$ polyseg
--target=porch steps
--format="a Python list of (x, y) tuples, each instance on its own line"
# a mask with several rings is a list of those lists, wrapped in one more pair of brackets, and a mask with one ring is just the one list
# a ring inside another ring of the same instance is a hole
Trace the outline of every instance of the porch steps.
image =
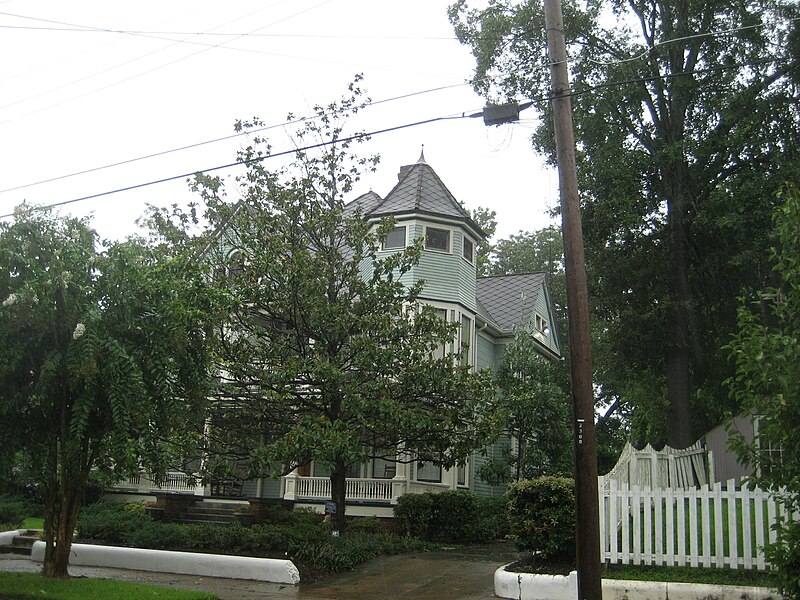
[(7, 553), (30, 556), (32, 548), (34, 542), (39, 541), (42, 530), (27, 530), (23, 533), (14, 537), (11, 544), (9, 545), (0, 546), (0, 553)]
[(248, 504), (201, 501), (189, 507), (181, 514), (179, 518), (172, 520), (175, 522), (189, 524), (209, 523), (221, 525), (225, 525), (240, 521), (238, 516), (245, 508), (249, 508)]

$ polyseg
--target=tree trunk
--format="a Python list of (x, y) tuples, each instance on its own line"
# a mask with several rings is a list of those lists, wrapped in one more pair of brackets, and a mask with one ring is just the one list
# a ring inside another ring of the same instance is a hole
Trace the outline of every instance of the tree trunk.
[(666, 360), (666, 370), (669, 406), (667, 434), (667, 444), (674, 448), (685, 448), (693, 443), (690, 404), (691, 387), (690, 380), (690, 326), (691, 294), (689, 284), (688, 248), (686, 216), (686, 193), (682, 177), (688, 177), (688, 169), (675, 169), (665, 177), (665, 186), (667, 193), (668, 220), (670, 248), (670, 265), (671, 309), (668, 313), (670, 320), (671, 339), (668, 345)]
[[(46, 551), (42, 571), (43, 576), (57, 578), (69, 578), (68, 567), (73, 534), (75, 527), (80, 506), (80, 501), (82, 489), (80, 485), (63, 481), (57, 523), (49, 522), (52, 532), (48, 531), (48, 547)], [(56, 512), (54, 507), (52, 514)], [(55, 545), (50, 544), (51, 540)]]
[(346, 503), (346, 464), (342, 461), (337, 461), (331, 473), (330, 479), (331, 481), (331, 490), (332, 500), (336, 507), (336, 511), (333, 517), (334, 531), (338, 531), (340, 535), (343, 534), (346, 528), (346, 517), (345, 513)]

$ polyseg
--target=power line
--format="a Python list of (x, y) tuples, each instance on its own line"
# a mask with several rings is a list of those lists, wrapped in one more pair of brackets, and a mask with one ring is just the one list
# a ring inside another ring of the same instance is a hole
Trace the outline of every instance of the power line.
[[(314, 34), (294, 33), (280, 34), (260, 33), (206, 32), (164, 31), (132, 30), (94, 27), (79, 25), (56, 27), (11, 25), (0, 25), (0, 29), (46, 31), (89, 33), (108, 33), (141, 36), (189, 36), (263, 38), (338, 39), (373, 40), (434, 41), (457, 41), (457, 37), (451, 36), (376, 35), (362, 34)], [(16, 16), (23, 18), (31, 18), (23, 16), (0, 12), (0, 15)]]
[[(47, 209), (97, 198), (189, 177), (199, 173), (207, 173), (260, 162), (267, 159), (287, 155), (295, 152), (324, 147), (339, 142), (351, 141), (368, 138), (372, 136), (434, 122), (440, 121), (483, 116), (483, 111), (469, 114), (465, 113), (453, 116), (442, 116), (397, 126), (354, 135), (334, 141), (329, 141), (242, 161), (238, 161), (205, 169), (196, 170), (191, 172), (116, 189), (37, 207), (43, 209)], [(579, 96), (601, 89), (626, 85), (651, 82), (655, 80), (676, 78), (691, 75), (714, 72), (747, 66), (754, 66), (775, 62), (778, 58), (765, 61), (756, 61), (696, 70), (686, 72), (666, 74), (605, 83), (570, 92), (568, 96)], [(553, 100), (554, 96), (550, 94), (544, 94), (527, 102), (528, 106)], [(14, 212), (0, 215), (0, 218), (12, 217)], [(279, 125), (272, 125), (252, 132), (276, 127)], [(310, 120), (309, 116), (300, 120)], [(560, 97), (566, 96), (560, 93)]]
[[(243, 166), (282, 156), (344, 142), (366, 139), (376, 135), (390, 132), (439, 121), (460, 119), (475, 116), (462, 113), (461, 115), (449, 116), (442, 116), (365, 133), (361, 133), (331, 141), (326, 141), (315, 144), (283, 151), (251, 159), (239, 161), (213, 167), (142, 183), (136, 184), (99, 193), (45, 205), (38, 205), (32, 208), (39, 210), (44, 210), (133, 190), (190, 177), (200, 173), (210, 173), (239, 166)], [(0, 215), (0, 219), (14, 216), (13, 212)]]
[[(322, 115), (313, 117), (302, 117), (291, 121), (274, 124), (200, 142), (124, 160), (96, 167), (86, 169), (4, 189), (0, 189), (0, 194), (66, 179), (115, 167), (150, 159), (231, 139), (290, 125), (295, 125), (325, 115), (334, 117), (335, 113), (325, 113)], [(443, 90), (470, 85), (466, 82), (435, 87), (366, 103), (365, 108)]]

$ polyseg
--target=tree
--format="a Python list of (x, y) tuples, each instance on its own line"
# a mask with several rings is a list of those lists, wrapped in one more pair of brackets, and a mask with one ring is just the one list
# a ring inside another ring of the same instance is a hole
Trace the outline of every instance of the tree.
[[(431, 460), (448, 468), (464, 461), (471, 451), (490, 440), (494, 432), (489, 378), (463, 364), (459, 357), (441, 352), (453, 340), (454, 328), (418, 299), (424, 284), (406, 285), (403, 276), (421, 256), (420, 240), (412, 247), (386, 255), (380, 253), (381, 240), (394, 227), (391, 220), (372, 223), (343, 203), (362, 169), (377, 161), (355, 157), (337, 119), (359, 110), (358, 89), (352, 86), (353, 96), (316, 111), (298, 135), (298, 146), (322, 145), (315, 152), (299, 150), (290, 169), (272, 173), (257, 158), (268, 154), (259, 138), (243, 153), (249, 170), (241, 180), (243, 199), (233, 207), (225, 203), (220, 181), (201, 177), (198, 187), (209, 205), (212, 220), (223, 231), (216, 256), (229, 265), (224, 285), (234, 301), (222, 350), (223, 368), (212, 425), (212, 450), (249, 462), (252, 474), (285, 474), (311, 461), (329, 468), (336, 530), (345, 531), (345, 488), (348, 469), (376, 457), (389, 461)], [(258, 124), (243, 123), (245, 129)]]
[[(792, 81), (798, 70), (797, 6), (717, 0), (566, 2), (564, 8), (574, 87), (573, 102), (580, 182), (583, 193), (587, 261), (595, 317), (611, 322), (616, 335), (610, 339), (630, 376), (618, 372), (616, 393), (625, 394), (640, 374), (651, 381), (665, 381), (668, 406), (667, 443), (684, 448), (717, 419), (727, 400), (718, 390), (729, 371), (718, 350), (734, 331), (736, 295), (742, 287), (756, 287), (766, 271), (763, 258), (772, 207), (762, 192), (797, 173), (798, 92)], [(475, 86), (487, 96), (547, 98), (549, 91), (545, 28), (541, 6), (532, 0), (519, 3), (491, 0), (484, 10), (468, 10), (466, 0), (453, 4), (449, 12), (460, 40), (471, 47), (476, 58)], [(533, 145), (553, 157), (552, 118), (543, 118)]]
[(495, 382), (498, 389), (497, 409), (505, 416), (505, 433), (514, 440), (514, 445), (502, 459), (485, 465), (480, 474), (481, 478), (495, 485), (505, 484), (510, 480), (530, 479), (547, 475), (561, 476), (572, 472), (572, 454), (570, 445), (563, 442), (570, 437), (570, 408), (569, 393), (557, 380), (557, 366), (548, 362), (537, 353), (532, 331), (520, 327), (515, 333), (514, 340), (505, 348), (502, 361), (495, 375)]
[[(796, 187), (789, 187), (782, 196), (784, 202), (775, 213), (774, 220), (777, 233), (777, 244), (770, 252), (779, 284), (761, 293), (738, 310), (738, 331), (728, 348), (735, 367), (735, 376), (728, 380), (728, 389), (745, 413), (752, 414), (756, 433), (751, 443), (733, 431), (732, 444), (742, 462), (753, 467), (752, 483), (776, 495), (791, 513), (800, 512), (800, 447), (797, 443), (800, 427), (800, 197)], [(778, 572), (784, 597), (800, 598), (800, 522), (791, 519), (778, 524), (778, 542), (767, 549), (773, 568)]]
[(486, 276), (489, 272), (491, 257), (494, 247), (490, 241), (496, 231), (497, 224), (495, 211), (483, 207), (479, 207), (471, 211), (471, 216), (473, 220), (486, 234), (486, 238), (478, 241), (476, 252), (476, 273), (478, 277)]
[(73, 532), (87, 482), (94, 473), (123, 476), (144, 466), (158, 476), (191, 444), (199, 424), (196, 416), (207, 394), (209, 355), (206, 322), (212, 308), (196, 262), (164, 245), (153, 245), (134, 239), (101, 249), (88, 221), (64, 217), (23, 206), (16, 211), (14, 222), (0, 224), (0, 351), (0, 452), (4, 461), (19, 451), (30, 464), (45, 507), (46, 551), (42, 573), (51, 577), (66, 577)]

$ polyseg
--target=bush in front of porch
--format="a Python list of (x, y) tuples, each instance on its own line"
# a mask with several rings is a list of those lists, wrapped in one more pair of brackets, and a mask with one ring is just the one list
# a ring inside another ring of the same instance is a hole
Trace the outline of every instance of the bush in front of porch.
[(323, 522), (319, 514), (308, 511), (272, 511), (273, 522), (247, 526), (237, 523), (228, 525), (167, 523), (156, 521), (147, 515), (142, 505), (100, 502), (82, 509), (77, 528), (79, 539), (87, 542), (143, 548), (287, 558), (293, 560), (300, 570), (303, 580), (307, 581), (325, 573), (348, 570), (365, 561), (382, 554), (394, 554), (435, 549), (435, 544), (413, 538), (397, 536), (386, 531), (384, 525), (376, 519), (364, 518), (354, 519), (351, 531), (344, 539), (331, 537), (330, 524)]
[(402, 535), (411, 536), (430, 541), (450, 543), (478, 543), (504, 538), (507, 532), (506, 519), (506, 497), (494, 498), (479, 497), (472, 492), (464, 490), (451, 490), (439, 493), (407, 494), (400, 497), (394, 511), (396, 530)]

